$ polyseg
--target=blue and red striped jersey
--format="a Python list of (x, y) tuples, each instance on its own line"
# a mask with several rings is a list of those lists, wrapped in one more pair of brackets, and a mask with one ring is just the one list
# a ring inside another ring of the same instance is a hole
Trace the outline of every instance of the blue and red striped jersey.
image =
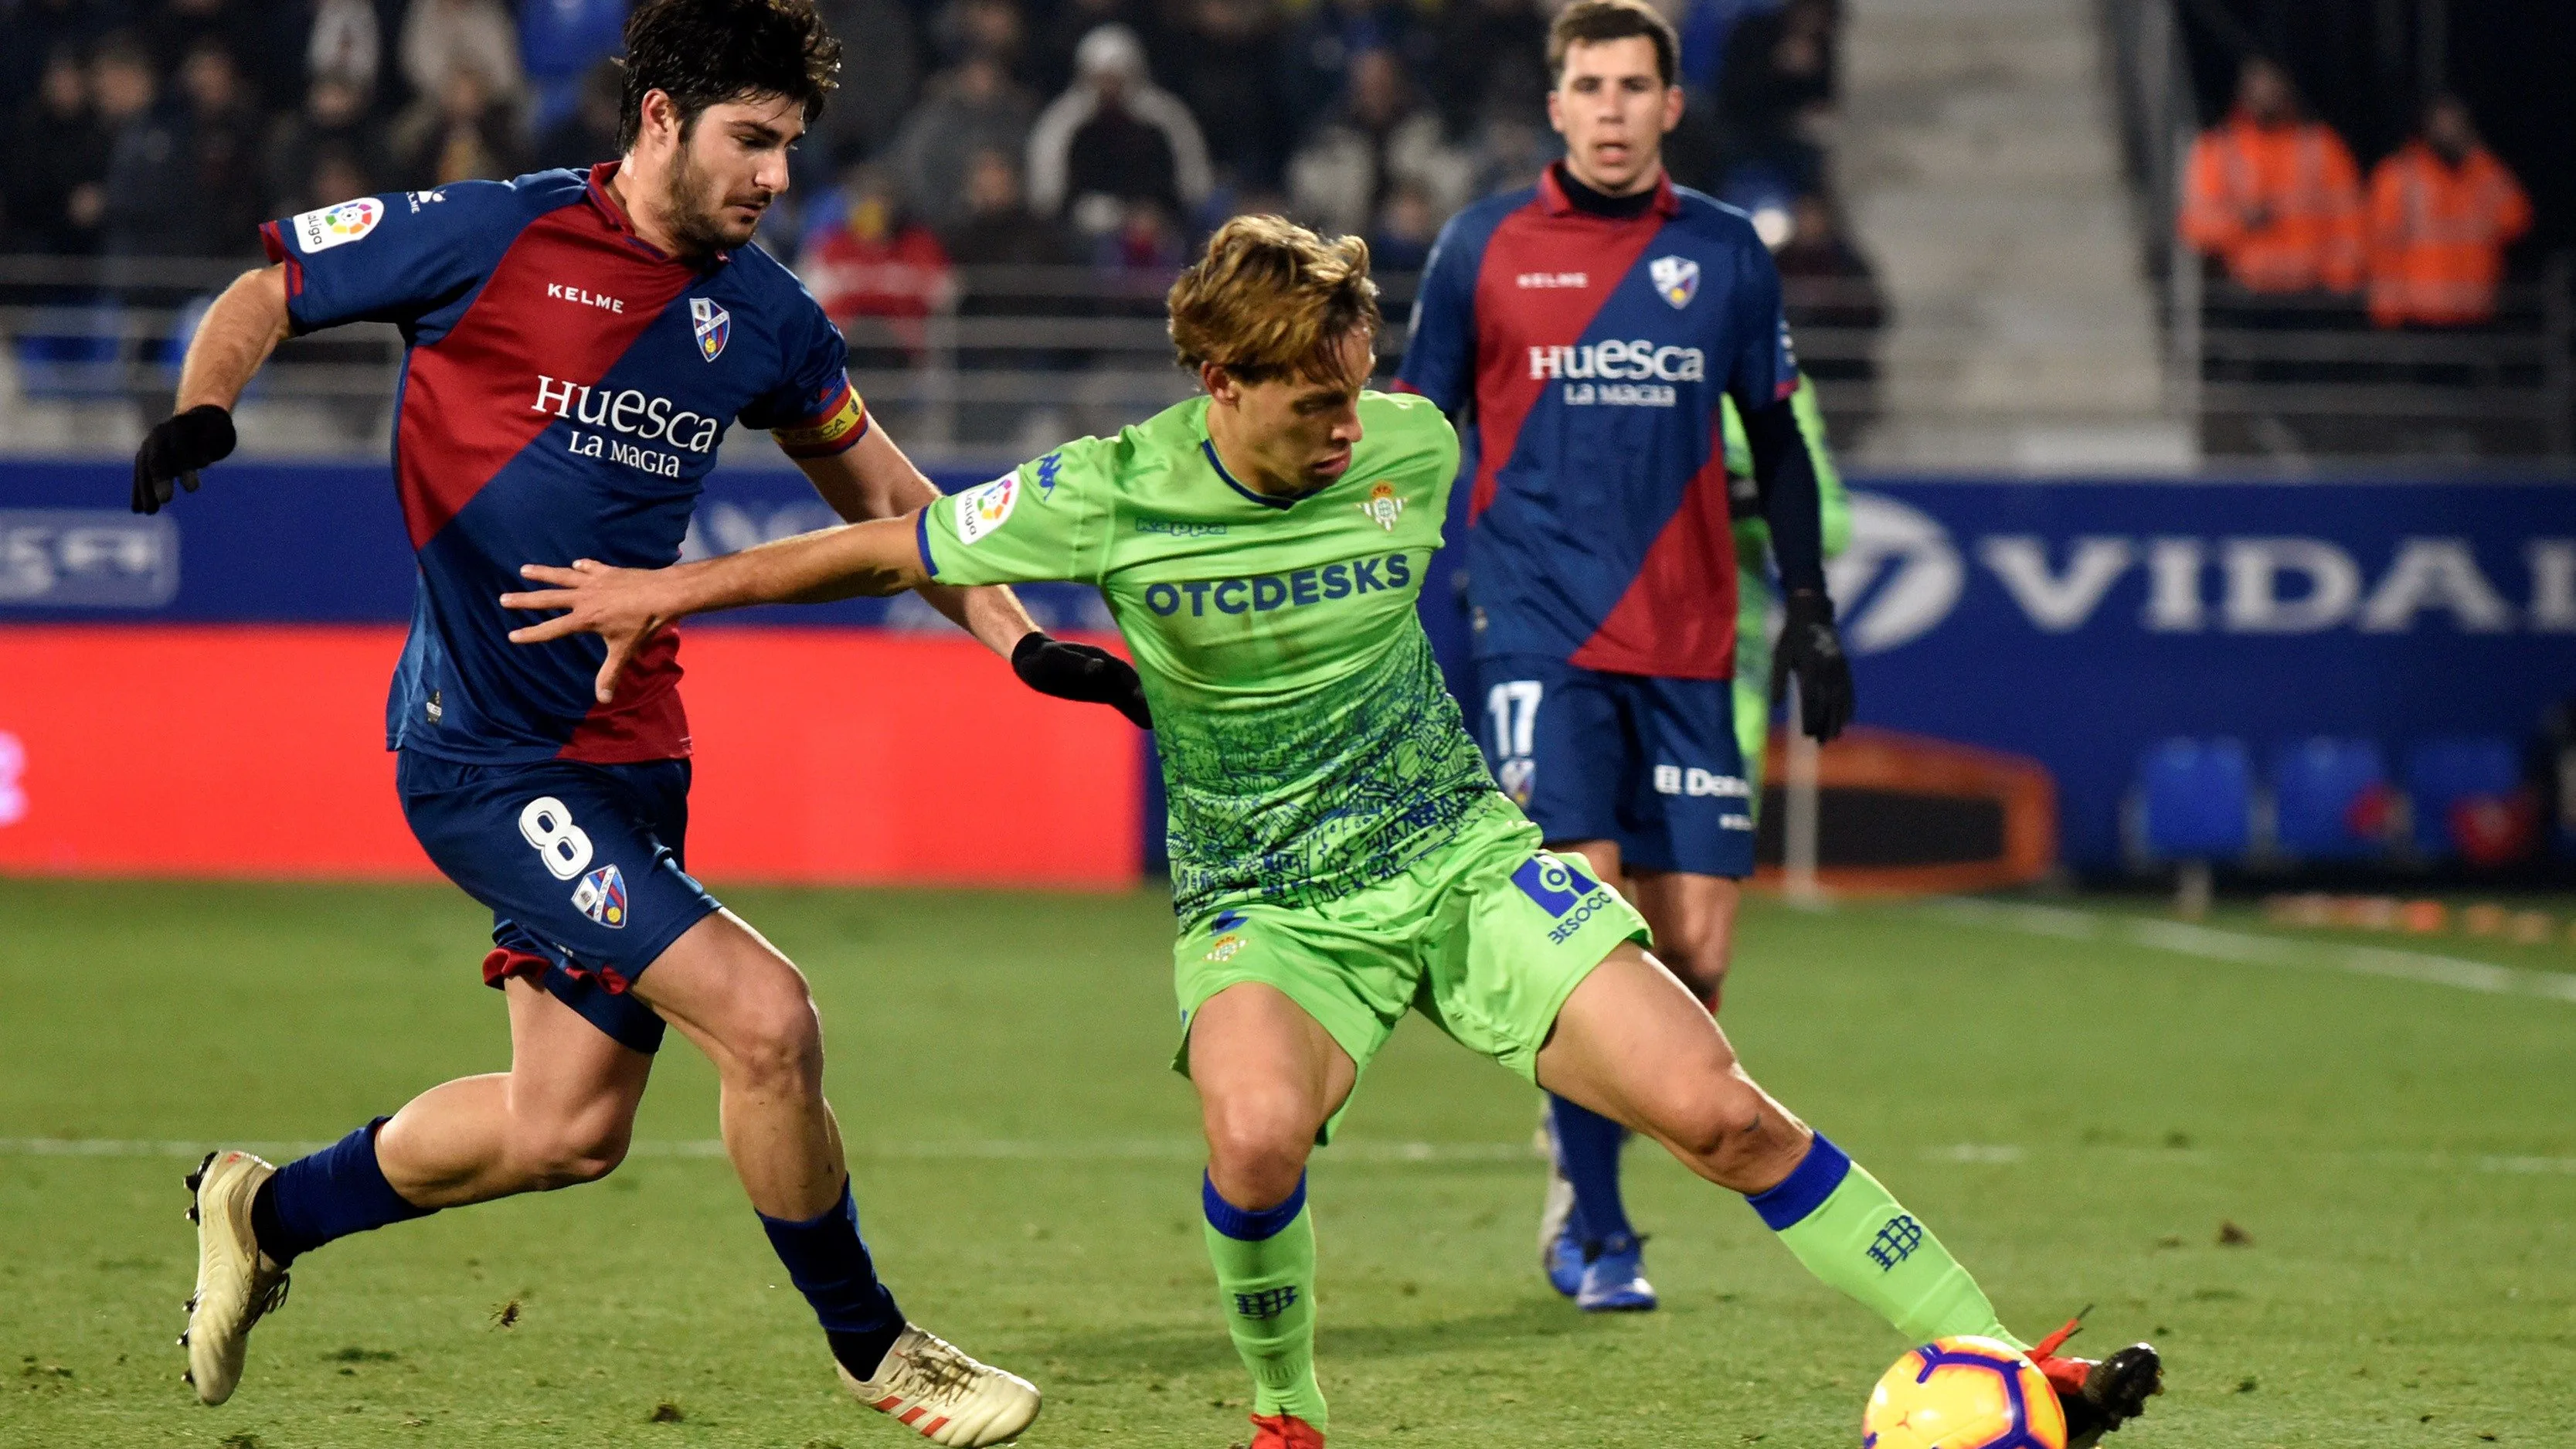
[(618, 764), (688, 755), (675, 634), (665, 631), (626, 669), (611, 705), (596, 705), (591, 684), (605, 647), (589, 635), (529, 647), (508, 643), (507, 631), (543, 617), (502, 610), (497, 595), (520, 586), (519, 565), (591, 559), (624, 567), (674, 563), (719, 441), (732, 422), (770, 430), (793, 457), (827, 456), (863, 436), (868, 416), (845, 376), (845, 342), (790, 271), (755, 247), (687, 264), (643, 242), (608, 187), (618, 163), (352, 200), (262, 227), (269, 257), (284, 264), (292, 325), (298, 333), (362, 319), (397, 324), (408, 343), (396, 403), (393, 475), (419, 569), (411, 630), (388, 697), (388, 745), (471, 764), (561, 759)]
[(1468, 584), (1478, 655), (1541, 654), (1600, 671), (1721, 680), (1733, 674), (1735, 575), (1719, 408), (1726, 393), (1749, 411), (1789, 396), (1798, 383), (1774, 264), (1743, 212), (1663, 181), (1653, 204), (1632, 219), (1592, 215), (1571, 204), (1551, 168), (1534, 187), (1488, 199), (1456, 215), (1442, 231), (1424, 274), (1398, 382), (1456, 415), (1471, 405), (1477, 455), (1469, 495)]

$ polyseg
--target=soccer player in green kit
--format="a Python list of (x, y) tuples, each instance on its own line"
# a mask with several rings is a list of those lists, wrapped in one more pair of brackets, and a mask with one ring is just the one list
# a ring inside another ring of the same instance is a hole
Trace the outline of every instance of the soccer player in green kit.
[[(1312, 1357), (1318, 1271), (1304, 1165), (1332, 1132), (1367, 1064), (1408, 1010), (1419, 1011), (1462, 1045), (1658, 1140), (1704, 1178), (1744, 1195), (1803, 1264), (1917, 1341), (1956, 1333), (2009, 1337), (1984, 1294), (1917, 1216), (1746, 1076), (1709, 1012), (1648, 953), (1644, 919), (1573, 856), (1544, 852), (1538, 832), (1493, 782), (1434, 661), (1414, 608), (1459, 458), (1453, 429), (1430, 402), (1366, 390), (1380, 313), (1363, 243), (1249, 216), (1222, 227), (1169, 295), (1176, 350), (1206, 392), (1110, 438), (1085, 438), (907, 517), (838, 527), (663, 571), (528, 566), (539, 589), (502, 596), (505, 607), (556, 614), (513, 632), (524, 643), (595, 631), (607, 642), (600, 696), (641, 643), (686, 614), (755, 604), (893, 593), (919, 584), (1067, 580), (1099, 586), (1134, 656), (1156, 724), (1170, 804), (1182, 1069), (1198, 1089), (1209, 1152), (1201, 1199), (1224, 1315), (1254, 1382), (1255, 1449), (1318, 1449), (1328, 1420)], [(2032, 1350), (2084, 1433), (2094, 1436), (2137, 1411), (2159, 1374), (2155, 1350), (2140, 1344), (2097, 1364), (2056, 1355), (2063, 1333)]]

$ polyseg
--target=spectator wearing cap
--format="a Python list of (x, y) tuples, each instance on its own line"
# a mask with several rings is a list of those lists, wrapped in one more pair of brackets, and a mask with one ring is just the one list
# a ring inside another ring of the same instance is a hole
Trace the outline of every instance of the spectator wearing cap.
[(89, 254), (98, 249), (108, 154), (108, 140), (90, 103), (88, 79), (76, 55), (66, 46), (50, 56), (29, 98), (15, 116), (8, 147), (0, 150), (0, 217), (7, 221), (5, 248), (63, 255)]
[(519, 53), (517, 29), (499, 0), (410, 0), (401, 34), (399, 58), (402, 74), (414, 93), (415, 103), (435, 104), (450, 92), (450, 80), (460, 72), (470, 71), (485, 101), (516, 114), (528, 91)]
[[(926, 96), (905, 123), (894, 144), (890, 160), (905, 196), (918, 199), (917, 214), (935, 229), (957, 224), (972, 211), (971, 185), (960, 187), (961, 178), (971, 182), (974, 159), (993, 150), (1016, 158), (1026, 149), (1035, 109), (1031, 97), (1012, 81), (998, 56), (978, 50), (931, 81)], [(1019, 188), (1015, 167), (1010, 187), (1016, 199)]]
[(2226, 121), (2202, 133), (2190, 148), (2179, 229), (2186, 244), (2221, 261), (2229, 278), (2251, 293), (2276, 296), (2309, 292), (2350, 293), (2359, 289), (2364, 273), (2363, 211), (2358, 172), (2349, 149), (2329, 127), (2304, 118), (2286, 71), (2256, 56), (2241, 66), (2234, 112)]
[(378, 185), (390, 181), (393, 170), (382, 127), (371, 111), (367, 95), (340, 71), (320, 71), (309, 85), (304, 108), (279, 118), (271, 129), (265, 149), (267, 216), (290, 215), (337, 202), (362, 193), (322, 189), (317, 179), (322, 152), (329, 149), (343, 157), (343, 167)]
[(802, 278), (826, 314), (852, 343), (853, 367), (896, 367), (919, 362), (927, 346), (926, 318), (950, 307), (956, 291), (948, 256), (932, 230), (906, 215), (892, 175), (882, 166), (863, 164), (845, 173), (840, 189), (842, 214), (811, 233), (799, 259)]
[(2372, 175), (2369, 194), (2369, 312), (2376, 326), (2454, 327), (2480, 324), (2493, 319), (2508, 246), (2528, 232), (2534, 219), (2531, 204), (2513, 174), (2482, 145), (2467, 106), (2455, 96), (2441, 95), (2426, 105), (2418, 134), (2380, 163)]
[(1204, 140), (1186, 106), (1147, 77), (1144, 48), (1132, 30), (1113, 23), (1096, 28), (1078, 45), (1075, 81), (1039, 115), (1028, 142), (1028, 190), (1034, 208), (1042, 214), (1067, 216), (1080, 229), (1097, 235), (1120, 228), (1123, 203), (1150, 202), (1174, 220), (1202, 204), (1213, 189)]
[(1417, 186), (1444, 217), (1466, 203), (1472, 172), (1471, 159), (1447, 146), (1439, 116), (1413, 96), (1391, 50), (1373, 49), (1353, 55), (1343, 101), (1292, 158), (1289, 169), (1290, 194), (1295, 208), (1333, 232), (1366, 235), (1398, 187)]
[(573, 112), (580, 102), (582, 81), (596, 64), (620, 51), (629, 0), (520, 0), (519, 53), (532, 90), (531, 125), (539, 134)]

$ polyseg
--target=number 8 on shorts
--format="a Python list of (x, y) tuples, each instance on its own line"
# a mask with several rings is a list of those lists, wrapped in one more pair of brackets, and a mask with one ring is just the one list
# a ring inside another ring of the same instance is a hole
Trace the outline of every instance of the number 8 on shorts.
[(570, 880), (581, 874), (593, 858), (593, 845), (588, 835), (573, 822), (570, 811), (560, 800), (550, 795), (531, 800), (520, 813), (518, 824), (523, 838), (538, 851), (549, 872), (560, 880)]

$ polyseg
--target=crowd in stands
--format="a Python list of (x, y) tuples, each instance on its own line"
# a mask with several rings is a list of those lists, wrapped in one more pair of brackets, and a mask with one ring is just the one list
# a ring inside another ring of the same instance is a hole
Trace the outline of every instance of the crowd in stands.
[[(894, 350), (918, 346), (920, 318), (960, 305), (956, 268), (1008, 263), (1163, 273), (1225, 215), (1268, 209), (1369, 238), (1388, 272), (1419, 267), (1446, 217), (1476, 197), (1531, 182), (1557, 151), (1544, 117), (1546, 0), (817, 0), (847, 50), (837, 95), (796, 159), (796, 184), (762, 241), (798, 267), (836, 316), (884, 319)], [(628, 0), (0, 0), (0, 253), (218, 257), (255, 256), (257, 222), (364, 194), (597, 161), (613, 155), (621, 93), (614, 62)], [(1674, 178), (1748, 207), (1793, 274), (1840, 280), (1833, 325), (1876, 325), (1875, 291), (1840, 229), (1813, 123), (1835, 102), (1836, 0), (1659, 0), (1679, 31), (1687, 116), (1667, 147)]]
[(2532, 206), (2513, 174), (2482, 144), (2468, 107), (2453, 95), (2435, 95), (2424, 107), (2417, 132), (2363, 176), (2350, 149), (2332, 128), (2307, 117), (2287, 73), (2259, 56), (2243, 63), (2233, 113), (2198, 138), (2188, 159), (2179, 225), (2182, 241), (2214, 261), (2256, 315), (2325, 317), (2361, 304), (2377, 327), (2450, 329), (2483, 325), (2495, 318), (2510, 247), (2532, 228)]

